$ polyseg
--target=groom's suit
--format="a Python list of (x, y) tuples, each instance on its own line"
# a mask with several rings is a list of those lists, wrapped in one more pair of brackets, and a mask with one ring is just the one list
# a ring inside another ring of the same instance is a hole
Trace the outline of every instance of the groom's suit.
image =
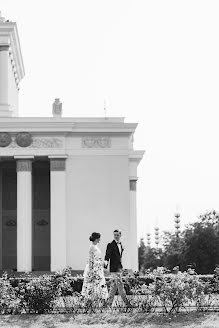
[(110, 289), (109, 293), (108, 304), (112, 305), (117, 289), (120, 295), (127, 306), (131, 305), (130, 304), (126, 296), (126, 294), (122, 281), (121, 272), (123, 267), (122, 264), (122, 255), (124, 250), (121, 243), (117, 243), (114, 239), (112, 242), (107, 245), (106, 253), (105, 257), (105, 261), (110, 262), (110, 272), (111, 272), (113, 276), (112, 277)]
[(123, 268), (122, 263), (122, 254), (124, 250), (122, 245), (121, 243), (117, 243), (114, 239), (112, 242), (107, 245), (106, 253), (105, 257), (105, 261), (109, 262), (110, 260), (110, 272), (120, 272), (122, 269)]

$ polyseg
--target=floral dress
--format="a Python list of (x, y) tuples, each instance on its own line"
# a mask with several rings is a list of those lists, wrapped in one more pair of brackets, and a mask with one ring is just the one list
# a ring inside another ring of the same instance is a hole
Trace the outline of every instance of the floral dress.
[(103, 262), (101, 256), (101, 252), (98, 246), (92, 244), (90, 247), (89, 252), (89, 259), (84, 271), (84, 280), (82, 290), (82, 295), (86, 297), (87, 298), (93, 299), (95, 298), (102, 299), (106, 300), (108, 297), (108, 292), (104, 275), (103, 266)]

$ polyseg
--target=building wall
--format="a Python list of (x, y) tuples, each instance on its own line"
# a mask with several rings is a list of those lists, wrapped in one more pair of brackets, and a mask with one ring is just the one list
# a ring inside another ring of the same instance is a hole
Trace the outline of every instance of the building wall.
[(102, 156), (90, 157), (70, 156), (67, 161), (66, 173), (67, 183), (67, 264), (76, 269), (84, 269), (90, 244), (89, 237), (92, 232), (100, 232), (102, 236), (100, 246), (104, 256), (104, 254), (107, 243), (113, 239), (113, 229), (120, 228), (123, 232), (123, 244), (127, 249), (124, 255), (125, 264), (128, 266), (128, 249), (129, 227), (129, 194), (128, 171), (128, 159), (124, 156), (110, 156), (106, 157)]
[[(93, 121), (79, 122), (71, 118), (60, 119), (46, 118), (5, 118), (0, 125), (11, 135), (11, 143), (5, 147), (1, 146), (1, 156), (7, 158), (24, 159), (45, 160), (49, 162), (58, 159), (64, 163), (66, 158), (66, 169), (50, 171), (50, 196), (52, 200), (51, 215), (51, 222), (53, 241), (50, 245), (51, 261), (54, 270), (68, 265), (77, 270), (83, 270), (87, 261), (90, 242), (89, 237), (92, 232), (100, 232), (102, 236), (100, 246), (104, 258), (106, 246), (113, 238), (113, 230), (117, 228), (122, 229), (122, 242), (125, 248), (123, 263), (125, 268), (137, 270), (136, 204), (136, 194), (134, 190), (130, 190), (130, 179), (134, 182), (137, 178), (137, 166), (143, 154), (142, 152), (134, 151), (132, 134), (135, 128), (135, 124), (131, 125), (112, 121)], [(33, 139), (31, 145), (22, 147), (16, 141), (17, 132), (22, 128), (30, 132)], [(27, 254), (22, 254), (27, 250), (17, 251), (18, 259), (23, 260)], [(33, 212), (34, 220), (40, 218), (43, 213)], [(24, 239), (28, 237), (29, 231), (25, 226), (26, 232)], [(35, 210), (47, 210), (36, 206)], [(27, 244), (31, 247), (30, 240), (27, 238)], [(29, 271), (30, 264), (25, 262)], [(61, 255), (57, 261), (57, 254)], [(22, 231), (17, 231), (20, 236)]]
[[(106, 150), (87, 150), (83, 153), (74, 155), (74, 150), (69, 146), (77, 143), (77, 139), (68, 140), (69, 150), (68, 158), (66, 162), (67, 220), (67, 264), (77, 270), (83, 270), (87, 261), (89, 245), (90, 245), (89, 237), (92, 232), (101, 232), (101, 237), (100, 248), (104, 257), (107, 243), (113, 240), (113, 230), (117, 228), (122, 229), (122, 241), (125, 248), (124, 257), (124, 266), (130, 269), (130, 246), (128, 242), (130, 235), (130, 216), (129, 171), (128, 155), (115, 155)], [(123, 147), (128, 144), (128, 141), (121, 138), (120, 143), (124, 142)], [(92, 156), (92, 151), (95, 152)]]

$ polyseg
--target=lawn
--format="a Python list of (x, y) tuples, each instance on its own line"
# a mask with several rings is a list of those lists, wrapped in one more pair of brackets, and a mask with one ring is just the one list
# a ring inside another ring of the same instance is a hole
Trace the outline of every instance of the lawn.
[(168, 315), (165, 316), (152, 314), (121, 314), (103, 313), (105, 314), (83, 315), (77, 315), (75, 318), (72, 314), (58, 315), (4, 315), (0, 316), (0, 327), (11, 328), (29, 327), (32, 328), (54, 328), (58, 327), (63, 328), (80, 328), (80, 327), (84, 328), (88, 327), (95, 328), (108, 328), (131, 327), (158, 328), (164, 327), (183, 328), (219, 328), (219, 313), (198, 313), (180, 314), (172, 316)]

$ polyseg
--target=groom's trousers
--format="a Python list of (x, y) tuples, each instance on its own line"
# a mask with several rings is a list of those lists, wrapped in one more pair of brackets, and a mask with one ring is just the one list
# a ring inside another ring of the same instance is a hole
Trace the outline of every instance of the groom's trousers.
[(129, 305), (129, 302), (127, 298), (124, 286), (122, 280), (121, 273), (119, 272), (114, 272), (110, 274), (112, 274), (112, 278), (110, 288), (108, 302), (109, 305), (111, 306), (113, 302), (115, 294), (118, 289), (119, 294), (126, 305)]

